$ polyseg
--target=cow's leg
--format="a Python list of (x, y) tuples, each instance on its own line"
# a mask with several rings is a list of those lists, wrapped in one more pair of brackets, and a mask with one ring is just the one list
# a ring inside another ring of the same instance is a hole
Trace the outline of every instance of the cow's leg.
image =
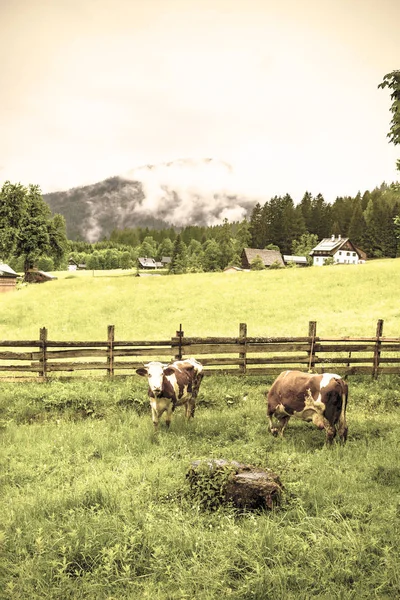
[(186, 417), (188, 421), (190, 418), (194, 418), (195, 410), (195, 398), (192, 397), (187, 401), (186, 406)]
[(166, 408), (166, 426), (169, 430), (171, 423), (173, 411), (173, 405), (171, 402)]
[(287, 425), (290, 418), (290, 416), (286, 415), (282, 415), (278, 417), (279, 424), (278, 431), (279, 435), (283, 438), (284, 429), (285, 429)]
[(348, 430), (346, 423), (342, 424), (339, 421), (338, 434), (340, 439), (343, 444), (346, 443)]
[(336, 435), (336, 427), (329, 424), (325, 427), (326, 433), (326, 445), (331, 445)]
[(154, 427), (155, 432), (157, 432), (158, 431), (159, 417), (158, 413), (157, 408), (152, 405), (151, 407), (152, 415), (152, 420)]
[[(290, 415), (288, 415), (282, 403), (274, 408), (268, 406), (267, 415), (269, 419), (271, 433), (275, 436), (279, 435), (283, 438), (283, 433), (286, 426), (290, 418)], [(278, 422), (278, 426), (274, 428), (273, 420), (273, 416)]]
[(275, 413), (270, 413), (268, 412), (267, 414), (269, 422), (269, 428), (272, 435), (276, 437), (278, 434), (278, 428), (274, 426), (273, 418), (274, 414)]

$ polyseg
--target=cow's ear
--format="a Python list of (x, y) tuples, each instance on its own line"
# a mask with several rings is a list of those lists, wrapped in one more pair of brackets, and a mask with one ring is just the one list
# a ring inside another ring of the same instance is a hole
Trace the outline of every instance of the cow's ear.
[(163, 371), (164, 375), (169, 376), (174, 374), (174, 369), (171, 367), (167, 367), (163, 369)]
[(140, 368), (136, 370), (136, 373), (141, 376), (147, 376), (148, 374), (148, 372), (146, 368)]

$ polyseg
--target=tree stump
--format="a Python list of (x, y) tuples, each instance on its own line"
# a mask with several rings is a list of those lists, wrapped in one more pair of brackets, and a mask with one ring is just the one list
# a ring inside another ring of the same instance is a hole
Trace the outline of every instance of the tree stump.
[(264, 469), (250, 465), (222, 459), (212, 459), (208, 461), (194, 461), (187, 473), (187, 477), (192, 495), (200, 504), (204, 508), (212, 510), (223, 504), (229, 504), (241, 510), (271, 509), (280, 504), (283, 488), (282, 484), (277, 474), (268, 469)]

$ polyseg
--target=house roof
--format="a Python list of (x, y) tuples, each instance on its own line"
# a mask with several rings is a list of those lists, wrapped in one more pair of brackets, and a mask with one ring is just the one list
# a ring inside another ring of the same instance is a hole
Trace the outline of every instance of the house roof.
[(283, 259), (285, 263), (289, 262), (293, 262), (297, 264), (307, 264), (307, 259), (305, 256), (287, 255), (283, 255)]
[(138, 260), (141, 265), (145, 267), (156, 267), (156, 263), (154, 259), (152, 258), (143, 257), (139, 257)]
[(258, 256), (260, 257), (263, 262), (264, 266), (268, 267), (275, 263), (277, 263), (284, 267), (284, 263), (280, 252), (276, 250), (272, 250), (251, 248), (244, 248), (243, 252), (245, 255), (249, 264)]
[(18, 277), (18, 274), (10, 267), (6, 264), (2, 263), (0, 263), (0, 276), (3, 277), (7, 277), (14, 278)]
[(58, 278), (57, 277), (47, 272), (46, 272), (33, 268), (28, 270), (25, 274), (25, 280), (31, 282), (40, 281), (38, 282), (55, 280)]
[(312, 256), (316, 254), (320, 256), (332, 256), (339, 250), (344, 247), (350, 248), (354, 251), (360, 256), (360, 251), (354, 245), (348, 237), (343, 238), (340, 236), (336, 237), (332, 236), (333, 237), (322, 239), (320, 243), (311, 250), (309, 254)]
[(171, 261), (171, 257), (167, 256), (163, 256), (161, 259), (161, 262), (164, 263), (170, 263)]

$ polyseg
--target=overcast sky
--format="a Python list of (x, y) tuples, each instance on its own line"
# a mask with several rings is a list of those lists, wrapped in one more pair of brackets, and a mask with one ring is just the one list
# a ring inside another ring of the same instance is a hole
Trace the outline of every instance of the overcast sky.
[(184, 158), (216, 158), (230, 163), (242, 189), (248, 185), (250, 194), (257, 190), (268, 199), (275, 194), (290, 193), (297, 203), (305, 192), (322, 193), (328, 201), (399, 179), (395, 164), (400, 152), (387, 139), (391, 119), (389, 91), (376, 89), (385, 74), (400, 67), (400, 0), (0, 0), (0, 185), (5, 181), (40, 184), (43, 193), (95, 182), (139, 166)]

